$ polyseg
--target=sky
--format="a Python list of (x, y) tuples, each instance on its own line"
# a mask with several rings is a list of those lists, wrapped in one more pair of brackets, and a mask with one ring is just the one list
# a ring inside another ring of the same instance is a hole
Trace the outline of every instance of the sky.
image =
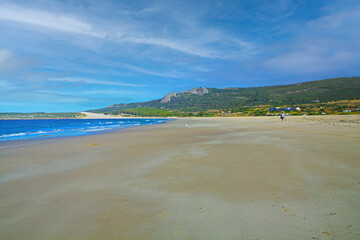
[(94, 109), (118, 103), (141, 102), (160, 98), (170, 92), (177, 92), (199, 87), (249, 87), (288, 84), (337, 77), (360, 76), (360, 0), (167, 0), (36, 0), (32, 1), (18, 0), (0, 0), (0, 112), (67, 112)]

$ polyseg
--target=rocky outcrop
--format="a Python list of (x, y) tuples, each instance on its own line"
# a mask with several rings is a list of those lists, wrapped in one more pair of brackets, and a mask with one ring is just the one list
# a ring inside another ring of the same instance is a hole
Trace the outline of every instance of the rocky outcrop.
[(209, 92), (207, 88), (201, 87), (197, 88), (196, 88), (189, 90), (181, 92), (179, 93), (189, 93), (202, 96), (203, 95)]
[(182, 95), (180, 94), (188, 93), (197, 95), (202, 96), (207, 93), (209, 92), (207, 88), (201, 87), (197, 88), (196, 88), (189, 90), (177, 93), (175, 93), (173, 92), (166, 95), (162, 98), (160, 100), (161, 103), (165, 103), (170, 102), (172, 97), (177, 97)]
[(176, 97), (176, 93), (172, 92), (173, 93), (170, 93), (164, 96), (160, 101), (162, 103), (170, 102), (171, 101), (171, 97)]

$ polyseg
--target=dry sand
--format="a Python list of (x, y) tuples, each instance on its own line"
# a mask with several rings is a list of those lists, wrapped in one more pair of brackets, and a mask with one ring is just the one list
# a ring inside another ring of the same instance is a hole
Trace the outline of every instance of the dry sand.
[(80, 112), (85, 115), (87, 116), (81, 118), (92, 119), (101, 119), (118, 118), (122, 118), (124, 117), (117, 115), (119, 116), (115, 115), (106, 115), (102, 113), (98, 113), (86, 112)]
[(358, 124), (352, 122), (350, 127), (339, 125), (319, 124), (313, 121), (287, 118), (282, 124), (278, 118), (181, 119), (161, 125), (147, 126), (105, 134), (47, 140), (0, 143), (0, 239), (124, 239), (129, 240), (214, 239), (360, 239), (360, 129)]

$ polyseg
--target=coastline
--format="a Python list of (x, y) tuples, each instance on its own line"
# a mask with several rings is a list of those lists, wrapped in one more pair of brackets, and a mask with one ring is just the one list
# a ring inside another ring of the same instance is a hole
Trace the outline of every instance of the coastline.
[[(179, 117), (175, 116), (165, 117), (154, 117), (130, 116), (108, 115), (101, 113), (83, 112), (79, 112), (85, 116), (73, 118), (0, 118), (0, 122), (2, 120), (48, 120), (53, 119), (51, 120), (72, 119), (158, 119), (178, 119), (209, 118), (214, 118), (212, 119), (221, 118), (275, 118), (279, 116), (240, 116), (206, 117), (200, 117), (196, 116), (190, 117)], [(332, 119), (330, 120), (337, 119), (356, 119), (357, 124), (360, 124), (360, 114), (350, 114), (344, 115), (340, 114), (318, 115), (309, 115), (303, 114), (305, 115), (289, 115), (285, 117), (289, 118), (300, 119), (304, 119), (308, 121), (312, 121), (315, 119), (321, 119), (322, 122), (328, 122), (327, 119)]]
[(109, 133), (58, 139), (54, 141), (1, 149), (0, 190), (0, 238), (9, 239), (73, 239), (278, 239), (357, 239), (360, 235), (360, 217), (357, 210), (360, 206), (359, 145), (360, 131), (358, 123), (348, 123), (350, 127), (341, 122), (320, 124), (316, 121), (287, 117), (283, 123), (276, 117), (242, 118), (184, 118), (162, 124), (117, 130)]
[(118, 130), (146, 125), (160, 124), (174, 119), (153, 118), (147, 119), (126, 118), (119, 121), (115, 121), (120, 119), (107, 119), (103, 118), (97, 119), (90, 118), (88, 119), (36, 119), (18, 120), (6, 120), (0, 126), (0, 143), (3, 142), (23, 140), (44, 139), (62, 137), (68, 137), (88, 135), (107, 133), (113, 130)]

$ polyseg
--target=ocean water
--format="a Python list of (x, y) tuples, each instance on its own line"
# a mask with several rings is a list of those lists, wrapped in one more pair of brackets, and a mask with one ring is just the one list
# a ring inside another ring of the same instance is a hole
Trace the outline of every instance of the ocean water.
[(49, 120), (0, 120), (0, 142), (5, 141), (17, 140), (32, 139), (55, 137), (73, 136), (93, 134), (108, 130), (125, 128), (155, 124), (160, 124), (169, 120), (165, 119), (51, 119)]

